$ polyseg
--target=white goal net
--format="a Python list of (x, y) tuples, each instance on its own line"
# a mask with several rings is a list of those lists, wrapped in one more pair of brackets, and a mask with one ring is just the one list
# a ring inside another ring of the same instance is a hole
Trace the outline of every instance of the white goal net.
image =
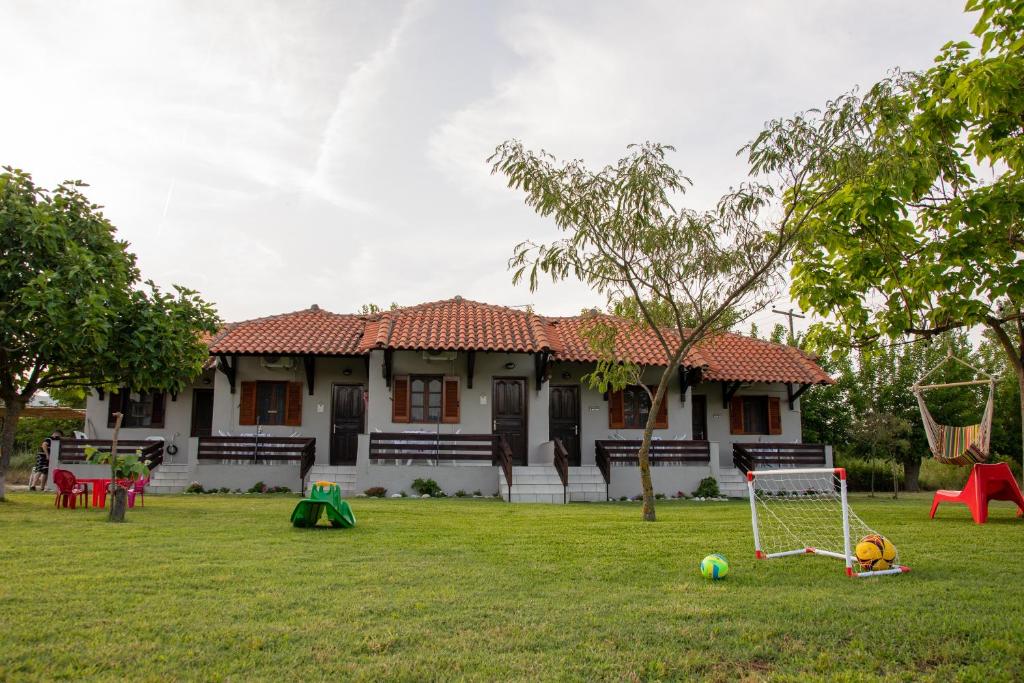
[(848, 575), (867, 576), (903, 573), (909, 569), (899, 564), (899, 556), (862, 565), (853, 552), (859, 540), (868, 536), (881, 536), (857, 516), (848, 505), (845, 472), (842, 468), (821, 469), (783, 469), (752, 471), (747, 474), (756, 557), (765, 559), (807, 554), (816, 554), (844, 560)]

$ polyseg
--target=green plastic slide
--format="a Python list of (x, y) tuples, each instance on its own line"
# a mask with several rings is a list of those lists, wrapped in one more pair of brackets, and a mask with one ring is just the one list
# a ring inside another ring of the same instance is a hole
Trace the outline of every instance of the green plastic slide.
[(293, 511), (291, 521), (295, 527), (308, 528), (315, 527), (325, 511), (332, 528), (351, 528), (355, 526), (355, 517), (348, 503), (341, 498), (339, 485), (329, 482), (316, 482), (311, 489), (309, 498), (300, 500)]

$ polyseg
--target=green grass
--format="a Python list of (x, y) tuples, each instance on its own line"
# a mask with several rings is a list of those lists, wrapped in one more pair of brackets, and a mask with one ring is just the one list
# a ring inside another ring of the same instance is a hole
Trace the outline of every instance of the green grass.
[[(657, 524), (640, 523), (638, 504), (513, 505), (491, 500), (354, 500), (359, 525), (353, 530), (296, 530), (287, 521), (295, 496), (153, 496), (122, 525), (107, 524), (101, 511), (55, 510), (50, 495), (21, 493), (0, 508), (0, 680), (72, 678), (162, 680), (543, 679), (608, 680), (784, 678), (1021, 680), (1024, 676), (1024, 525), (1006, 504), (994, 504), (989, 524), (975, 527), (964, 508), (947, 507), (934, 522), (927, 519), (929, 496), (852, 500), (861, 517), (894, 540), (914, 572), (899, 577), (846, 579), (839, 561), (810, 556), (754, 561), (746, 503), (661, 502)], [(709, 552), (722, 552), (731, 560), (731, 573), (725, 581), (707, 583), (697, 572), (698, 561)]]

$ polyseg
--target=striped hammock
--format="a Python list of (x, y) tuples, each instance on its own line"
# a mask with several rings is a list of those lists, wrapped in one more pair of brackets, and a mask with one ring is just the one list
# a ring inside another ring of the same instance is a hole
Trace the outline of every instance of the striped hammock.
[[(980, 424), (961, 426), (942, 425), (937, 422), (928, 409), (924, 399), (925, 390), (950, 385), (939, 385), (923, 386), (916, 384), (911, 388), (918, 402), (927, 439), (934, 459), (942, 463), (969, 466), (988, 460), (994, 401), (994, 381), (989, 377), (987, 381), (965, 382), (953, 385), (989, 383), (989, 394)], [(938, 366), (924, 376), (922, 380), (936, 370)]]

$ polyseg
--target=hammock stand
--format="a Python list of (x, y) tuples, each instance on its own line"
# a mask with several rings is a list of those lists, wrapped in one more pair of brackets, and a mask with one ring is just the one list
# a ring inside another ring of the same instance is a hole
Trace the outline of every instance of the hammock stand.
[[(950, 353), (938, 364), (919, 379), (911, 388), (918, 402), (927, 439), (934, 459), (943, 463), (969, 467), (988, 460), (994, 401), (995, 380), (985, 372)], [(935, 389), (968, 386), (976, 386), (985, 384), (989, 385), (989, 394), (980, 423), (966, 426), (954, 426), (938, 424), (930, 412), (924, 400), (925, 392)], [(960, 364), (985, 377), (984, 379), (937, 384), (922, 384), (926, 379), (951, 360)]]

